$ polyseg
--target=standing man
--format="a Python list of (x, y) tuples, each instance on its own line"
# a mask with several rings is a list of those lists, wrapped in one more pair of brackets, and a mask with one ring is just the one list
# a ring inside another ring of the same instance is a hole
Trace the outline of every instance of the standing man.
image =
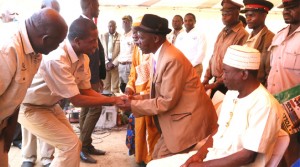
[(246, 19), (247, 24), (249, 28), (253, 30), (249, 36), (249, 37), (244, 45), (245, 46), (251, 47), (256, 49), (260, 51), (261, 55), (260, 67), (259, 70), (258, 75), (258, 79), (265, 87), (267, 84), (267, 79), (270, 69), (270, 55), (268, 51), (268, 49), (271, 44), (272, 40), (274, 36), (274, 33), (269, 30), (265, 24), (265, 20), (269, 11), (273, 8), (274, 5), (270, 2), (265, 0), (244, 0), (245, 9), (242, 10), (241, 13), (245, 13)]
[(150, 91), (150, 95), (140, 96), (127, 99), (126, 104), (119, 106), (124, 110), (131, 110), (136, 118), (143, 116), (154, 116), (154, 121), (161, 136), (158, 140), (151, 158), (156, 159), (168, 156), (182, 152), (188, 152), (200, 141), (208, 136), (216, 127), (216, 122), (217, 118), (216, 113), (210, 99), (206, 94), (199, 77), (189, 61), (177, 48), (166, 40), (166, 35), (171, 31), (168, 27), (168, 20), (152, 14), (145, 14), (141, 22), (141, 25), (135, 28), (139, 31), (140, 50), (145, 54), (154, 53), (151, 67), (150, 80), (151, 84)]
[(176, 39), (179, 34), (184, 31), (183, 26), (183, 20), (182, 16), (178, 15), (175, 15), (172, 20), (172, 23), (173, 31), (167, 35), (167, 38), (170, 43), (175, 44)]
[(63, 41), (67, 33), (67, 26), (63, 18), (53, 9), (42, 9), (23, 22), (21, 22), (19, 28), (11, 37), (4, 40), (1, 44), (0, 49), (1, 49), (0, 56), (1, 63), (0, 67), (1, 71), (8, 71), (1, 75), (0, 94), (0, 106), (1, 110), (0, 115), (0, 166), (7, 167), (8, 165), (8, 152), (10, 148), (12, 139), (18, 116), (18, 106), (22, 101), (26, 93), (27, 89), (30, 85), (34, 75), (37, 71), (43, 54), (47, 54), (58, 47), (59, 43)]
[(58, 12), (60, 12), (60, 6), (57, 0), (43, 0), (41, 6), (42, 10), (44, 8), (51, 8), (57, 11)]
[[(271, 94), (276, 94), (291, 88), (300, 84), (300, 47), (299, 43), (300, 35), (300, 0), (283, 0), (279, 8), (283, 8), (283, 17), (285, 22), (288, 26), (279, 31), (275, 36), (270, 47), (271, 55), (270, 54), (271, 66), (271, 70), (268, 79), (268, 89)], [(300, 144), (298, 139), (299, 133), (290, 135), (290, 143), (285, 154), (284, 158), (286, 162), (287, 166), (291, 166), (300, 156)]]
[(20, 107), (19, 122), (32, 133), (38, 137), (56, 148), (59, 152), (52, 161), (51, 166), (66, 166), (78, 167), (80, 163), (81, 142), (75, 133), (58, 102), (60, 100), (67, 97), (74, 106), (85, 107), (99, 106), (105, 104), (114, 104), (123, 102), (117, 97), (107, 97), (100, 94), (91, 88), (90, 80), (89, 57), (84, 53), (93, 54), (98, 47), (98, 33), (96, 25), (90, 20), (83, 18), (77, 18), (71, 25), (69, 29), (68, 38), (55, 51), (51, 52), (52, 58), (48, 58), (44, 57), (38, 72), (35, 76), (31, 85), (27, 92), (25, 99)]
[[(92, 107), (84, 107), (81, 109), (79, 121), (80, 129), (80, 135), (79, 137), (82, 143), (82, 149), (80, 155), (81, 161), (91, 163), (96, 163), (97, 161), (88, 154), (97, 155), (104, 155), (106, 152), (95, 148), (92, 144), (92, 133), (99, 118), (101, 114), (102, 110), (102, 106), (94, 106)], [(101, 93), (103, 88), (103, 84), (102, 79), (105, 79), (106, 74), (105, 71), (105, 66), (104, 49), (98, 37), (98, 46), (94, 53), (88, 53), (89, 60), (89, 66), (91, 74), (90, 82), (91, 84), (91, 88), (96, 92)], [(84, 18), (93, 21), (93, 19), (97, 20), (99, 13), (99, 4), (98, 0), (81, 0), (80, 3), (82, 11), (80, 18)]]
[[(227, 89), (223, 83), (222, 74), (223, 76), (223, 60), (225, 53), (227, 49), (230, 45), (243, 45), (247, 39), (249, 34), (248, 33), (243, 26), (243, 23), (239, 20), (239, 16), (240, 8), (244, 6), (230, 0), (223, 0), (221, 4), (222, 6), (221, 13), (222, 11), (222, 21), (225, 26), (219, 34), (215, 43), (214, 48), (213, 54), (211, 58), (202, 83), (204, 84), (206, 90), (212, 89), (211, 96), (212, 98), (214, 94), (218, 90), (225, 94), (227, 91)], [(209, 80), (213, 78), (213, 84), (209, 84)]]
[[(138, 95), (149, 94), (150, 90), (151, 81), (150, 80), (150, 70), (151, 72), (150, 66), (152, 59), (152, 53), (148, 54), (143, 54), (141, 49), (139, 47), (139, 43), (138, 32), (136, 28), (138, 26), (140, 26), (142, 18), (138, 18), (137, 20), (133, 22), (132, 26), (133, 36), (133, 40), (135, 44), (133, 53), (132, 58), (132, 64), (128, 82), (125, 91), (125, 95)], [(131, 115), (129, 116), (134, 118), (134, 146), (128, 150), (129, 152), (133, 152), (135, 157), (135, 161), (139, 164), (146, 164), (152, 160), (152, 155), (153, 151), (158, 139), (160, 138), (160, 134), (157, 129), (154, 123), (154, 116), (146, 116), (135, 118)]]
[(123, 93), (125, 90), (126, 85), (128, 81), (128, 75), (129, 77), (131, 67), (134, 44), (132, 37), (132, 17), (129, 15), (125, 15), (122, 19), (123, 22), (122, 27), (124, 29), (124, 33), (121, 37), (120, 42), (120, 52), (118, 58), (119, 65), (118, 68), (119, 72), (119, 76), (120, 88)]
[(201, 32), (195, 28), (196, 19), (195, 15), (191, 13), (187, 13), (184, 18), (184, 21), (185, 31), (179, 34), (174, 45), (181, 51), (182, 51), (187, 58), (191, 63), (196, 70), (200, 78), (201, 78), (202, 73), (203, 69), (202, 62), (204, 58), (205, 57), (207, 44), (205, 35)]
[(101, 40), (104, 46), (105, 60), (106, 73), (106, 77), (104, 81), (104, 87), (103, 92), (107, 94), (112, 93), (118, 93), (119, 91), (119, 81), (118, 60), (118, 56), (120, 52), (120, 39), (121, 35), (117, 32), (116, 31), (116, 23), (114, 20), (110, 20), (108, 24), (108, 32), (101, 36)]
[[(41, 158), (41, 162), (43, 166), (44, 167), (49, 167), (52, 161), (55, 148), (47, 143), (39, 139), (34, 135), (29, 132), (26, 128), (22, 127), (22, 158), (23, 163), (22, 163), (21, 167), (33, 167), (37, 158), (37, 143), (39, 143), (39, 147)], [(55, 0), (43, 0), (41, 5), (41, 9), (46, 8), (51, 8), (57, 11), (58, 12), (60, 12), (60, 7), (59, 3)]]

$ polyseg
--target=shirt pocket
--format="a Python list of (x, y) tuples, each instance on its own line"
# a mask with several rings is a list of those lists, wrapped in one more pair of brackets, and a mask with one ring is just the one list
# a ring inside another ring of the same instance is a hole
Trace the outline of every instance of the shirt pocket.
[(187, 113), (183, 113), (171, 114), (171, 117), (172, 121), (179, 121), (183, 119), (188, 116), (191, 116), (192, 115), (191, 112), (185, 112)]
[(21, 69), (19, 72), (18, 70), (15, 77), (15, 81), (18, 83), (26, 83), (28, 80), (28, 72), (27, 71), (29, 70), (25, 69)]
[(290, 47), (286, 48), (285, 54), (284, 56), (283, 67), (287, 69), (300, 70), (300, 47)]

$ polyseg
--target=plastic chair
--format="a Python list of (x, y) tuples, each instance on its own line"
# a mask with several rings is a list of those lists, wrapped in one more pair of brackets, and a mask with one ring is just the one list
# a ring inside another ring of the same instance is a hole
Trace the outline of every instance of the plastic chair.
[(266, 166), (267, 167), (277, 167), (281, 160), (288, 146), (290, 141), (290, 137), (289, 137), (288, 133), (281, 129), (276, 142), (274, 148), (273, 153), (271, 158), (268, 162)]

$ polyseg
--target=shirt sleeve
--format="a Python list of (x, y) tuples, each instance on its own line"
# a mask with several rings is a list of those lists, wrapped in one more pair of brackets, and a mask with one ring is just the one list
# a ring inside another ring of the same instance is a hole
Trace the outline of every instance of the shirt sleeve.
[[(0, 67), (0, 71), (2, 71), (2, 74), (0, 75), (0, 79), (2, 82), (0, 82), (0, 96), (5, 92), (11, 82), (16, 71), (17, 66), (16, 61), (17, 61), (16, 58), (13, 53), (9, 52), (8, 53), (0, 52), (0, 60), (1, 58)], [(6, 82), (3, 82), (4, 80)]]
[(249, 122), (249, 126), (243, 138), (243, 144), (244, 148), (250, 150), (261, 153), (265, 153), (269, 150), (269, 146), (271, 146), (276, 140), (278, 135), (277, 135), (280, 128), (280, 124), (278, 120), (277, 113), (279, 108), (274, 104), (270, 103), (266, 105), (261, 105), (264, 103), (260, 103), (260, 105), (256, 105), (249, 114), (248, 120)]
[(77, 81), (78, 82), (76, 82), (79, 89), (87, 89), (91, 88), (91, 81), (90, 83), (91, 77), (91, 71), (89, 67), (89, 59), (87, 55), (85, 55), (81, 58), (85, 59), (82, 61), (84, 62), (83, 67), (83, 71), (77, 71), (76, 76), (75, 76)]
[(70, 65), (64, 62), (62, 59), (56, 60), (54, 60), (48, 59), (44, 56), (39, 70), (47, 85), (51, 91), (51, 94), (57, 95), (62, 97), (65, 98), (69, 98), (74, 96), (78, 94), (80, 94), (77, 84), (76, 84), (74, 75), (72, 75)]

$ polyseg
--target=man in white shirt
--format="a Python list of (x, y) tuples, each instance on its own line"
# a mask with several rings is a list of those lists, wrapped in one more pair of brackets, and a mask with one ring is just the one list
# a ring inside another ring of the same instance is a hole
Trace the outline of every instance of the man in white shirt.
[(124, 30), (124, 34), (121, 36), (120, 43), (120, 52), (118, 57), (119, 67), (118, 65), (119, 75), (120, 88), (124, 93), (126, 85), (128, 81), (128, 75), (129, 77), (131, 67), (134, 44), (132, 37), (132, 18), (130, 15), (126, 15), (122, 18), (123, 22), (122, 26)]
[(77, 18), (71, 25), (69, 29), (68, 39), (61, 43), (60, 47), (51, 53), (52, 57), (48, 58), (44, 57), (38, 72), (35, 76), (32, 83), (20, 108), (19, 122), (32, 133), (41, 139), (52, 145), (58, 149), (58, 153), (52, 161), (51, 166), (67, 166), (78, 167), (80, 163), (81, 142), (73, 130), (62, 109), (57, 102), (64, 98), (68, 98), (74, 106), (87, 107), (109, 104), (124, 103), (119, 97), (107, 97), (100, 94), (91, 88), (90, 80), (91, 74), (90, 74), (88, 54), (94, 53), (98, 46), (98, 31), (96, 26), (91, 20), (83, 18)]
[(0, 116), (0, 166), (8, 166), (8, 152), (11, 145), (12, 136), (17, 122), (18, 112), (18, 105), (21, 103), (32, 80), (34, 75), (37, 71), (42, 57), (41, 54), (46, 54), (58, 47), (59, 43), (64, 39), (67, 33), (67, 26), (63, 18), (53, 9), (44, 9), (35, 13), (29, 18), (24, 21), (21, 21), (19, 27), (16, 32), (12, 33), (10, 38), (1, 39), (0, 50), (0, 70), (3, 71), (0, 78), (1, 81), (0, 86), (0, 109), (1, 107)]
[(107, 94), (112, 93), (118, 93), (119, 91), (119, 74), (118, 67), (119, 61), (118, 63), (118, 58), (120, 51), (120, 40), (121, 34), (116, 31), (117, 25), (116, 27), (116, 23), (114, 20), (110, 20), (108, 24), (108, 30), (105, 34), (101, 35), (101, 40), (103, 44), (104, 48), (105, 60), (106, 73), (106, 77), (104, 81), (103, 93)]
[(184, 31), (183, 26), (183, 20), (182, 16), (178, 15), (175, 15), (172, 20), (172, 23), (173, 31), (167, 35), (167, 39), (170, 43), (175, 44), (176, 39), (179, 34)]
[(206, 52), (207, 43), (205, 35), (201, 32), (195, 28), (196, 19), (195, 15), (191, 13), (187, 13), (184, 18), (184, 22), (185, 30), (177, 36), (176, 40), (174, 45), (181, 51), (182, 51), (187, 58), (191, 63), (192, 65), (196, 70), (200, 78), (201, 78), (202, 73), (203, 69), (202, 62), (205, 56)]

